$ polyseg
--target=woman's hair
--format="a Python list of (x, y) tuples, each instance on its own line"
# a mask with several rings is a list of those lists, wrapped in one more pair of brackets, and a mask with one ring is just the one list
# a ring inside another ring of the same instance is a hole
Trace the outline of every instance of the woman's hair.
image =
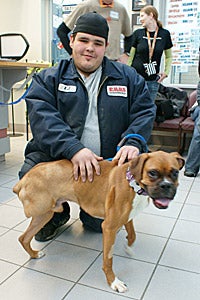
[(153, 17), (157, 23), (158, 27), (163, 27), (162, 23), (160, 23), (162, 22), (158, 20), (158, 12), (157, 10), (154, 6), (150, 5), (146, 5), (148, 6), (144, 6), (140, 11), (140, 12), (144, 12), (145, 14), (150, 15), (152, 12), (153, 16)]

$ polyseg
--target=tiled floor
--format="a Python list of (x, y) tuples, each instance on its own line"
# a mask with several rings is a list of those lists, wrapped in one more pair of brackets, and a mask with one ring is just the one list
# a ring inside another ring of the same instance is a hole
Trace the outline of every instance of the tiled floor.
[(194, 179), (183, 177), (183, 169), (180, 174), (180, 185), (175, 200), (165, 212), (154, 208), (152, 204), (141, 214), (135, 218), (135, 226), (137, 233), (137, 239), (134, 245), (132, 258), (126, 253), (124, 248), (126, 234), (123, 228), (118, 234), (114, 254), (114, 268), (118, 277), (124, 280), (128, 286), (128, 291), (123, 294), (116, 293), (108, 287), (102, 270), (102, 235), (84, 231), (78, 217), (78, 208), (76, 204), (72, 205), (72, 218), (62, 229), (59, 236), (52, 241), (44, 243), (32, 242), (35, 248), (44, 248), (46, 255), (38, 260), (30, 260), (29, 257), (19, 244), (18, 238), (27, 226), (29, 221), (25, 218), (21, 204), (12, 192), (12, 187), (17, 180), (17, 173), (23, 161), (23, 152), (26, 141), (24, 137), (11, 137), (11, 153), (6, 155), (6, 161), (0, 163), (0, 299), (5, 300), (59, 300), (64, 299), (75, 300), (94, 299), (115, 300), (129, 299), (152, 300), (199, 300), (200, 294), (200, 175)]

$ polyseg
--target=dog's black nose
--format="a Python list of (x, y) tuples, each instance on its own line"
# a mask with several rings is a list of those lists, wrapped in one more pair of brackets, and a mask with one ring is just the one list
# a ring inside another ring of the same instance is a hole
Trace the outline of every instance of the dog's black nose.
[(160, 183), (160, 188), (162, 188), (162, 190), (166, 192), (170, 190), (173, 186), (173, 184), (171, 182), (163, 181)]

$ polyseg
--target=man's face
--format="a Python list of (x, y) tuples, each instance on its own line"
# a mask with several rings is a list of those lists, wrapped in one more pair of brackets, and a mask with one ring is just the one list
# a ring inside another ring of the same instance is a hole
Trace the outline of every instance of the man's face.
[(74, 62), (78, 70), (80, 70), (83, 75), (88, 76), (93, 72), (101, 65), (105, 52), (107, 45), (106, 46), (106, 41), (104, 38), (85, 33), (78, 32), (75, 37), (71, 36), (70, 37), (70, 45), (72, 49), (72, 56), (74, 60)]

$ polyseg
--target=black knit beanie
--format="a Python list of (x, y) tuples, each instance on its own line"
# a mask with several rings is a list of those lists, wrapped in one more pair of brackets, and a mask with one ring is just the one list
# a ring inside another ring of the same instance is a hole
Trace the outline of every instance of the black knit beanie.
[(97, 13), (95, 12), (90, 12), (80, 16), (76, 21), (76, 22), (72, 31), (72, 34), (79, 32), (87, 33), (93, 35), (105, 38), (105, 39), (107, 43), (109, 29), (108, 26), (106, 19)]

